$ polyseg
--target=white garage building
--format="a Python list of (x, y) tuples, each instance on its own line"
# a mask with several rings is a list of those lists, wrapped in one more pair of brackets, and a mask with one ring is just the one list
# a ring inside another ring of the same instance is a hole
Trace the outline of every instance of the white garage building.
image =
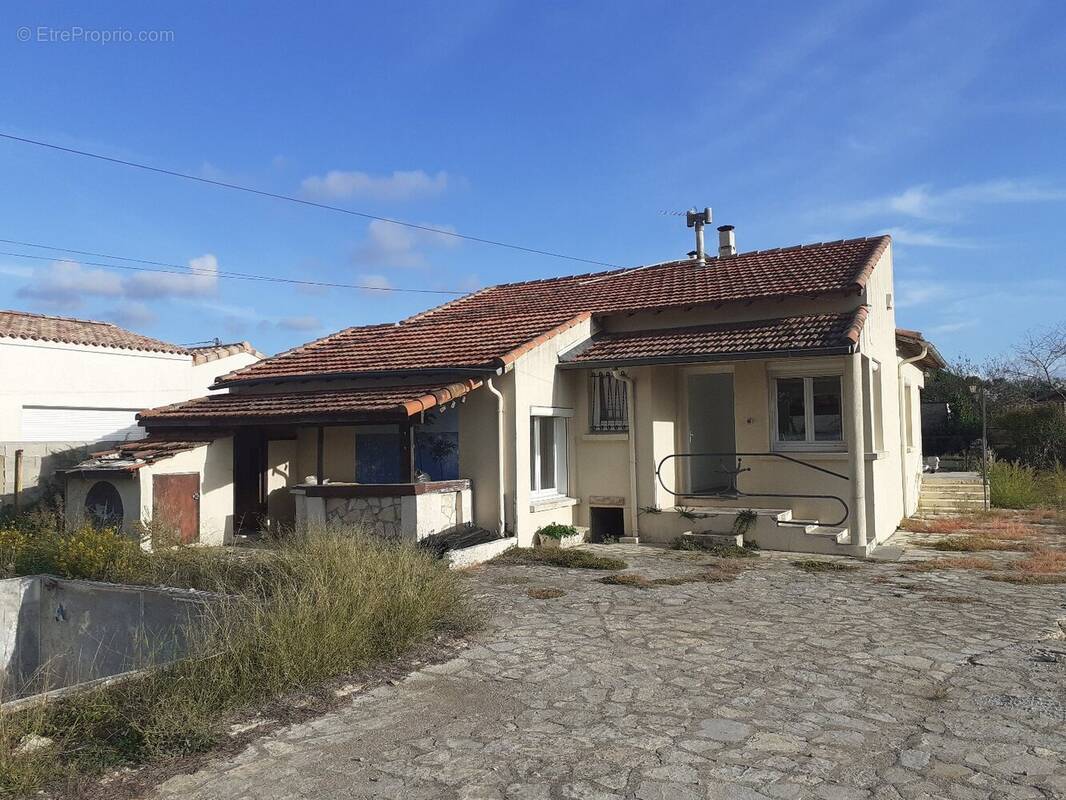
[(134, 333), (110, 323), (12, 311), (0, 311), (0, 506), (15, 504), (16, 483), (20, 483), (20, 504), (30, 503), (46, 491), (53, 473), (83, 460), (88, 452), (143, 437), (146, 432), (135, 423), (137, 411), (206, 395), (216, 377), (264, 358), (247, 342), (186, 348)]

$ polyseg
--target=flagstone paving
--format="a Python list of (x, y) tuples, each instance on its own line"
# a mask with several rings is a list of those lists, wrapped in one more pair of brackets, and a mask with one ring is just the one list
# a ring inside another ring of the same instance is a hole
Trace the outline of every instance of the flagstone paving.
[[(854, 571), (810, 574), (790, 566), (791, 555), (763, 553), (733, 582), (697, 583), (642, 589), (596, 583), (602, 573), (551, 568), (489, 565), (469, 578), (476, 601), (490, 613), (490, 627), (457, 657), (355, 699), (349, 707), (261, 738), (235, 757), (171, 779), (159, 789), (159, 796), (184, 800), (294, 798), (464, 798), (470, 800), (759, 798), (841, 800), (865, 798), (1046, 798), (1066, 796), (1066, 586), (1019, 586), (988, 581), (969, 571), (905, 574), (898, 563), (863, 563)], [(598, 548), (629, 561), (631, 569), (651, 578), (690, 573), (711, 559), (693, 554), (616, 545)], [(531, 587), (558, 587), (565, 596), (538, 601), (526, 595)]]

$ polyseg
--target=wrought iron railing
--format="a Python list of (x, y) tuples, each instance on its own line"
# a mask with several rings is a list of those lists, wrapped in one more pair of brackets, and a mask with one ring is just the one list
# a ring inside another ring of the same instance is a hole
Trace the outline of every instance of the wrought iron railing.
[[(816, 524), (839, 528), (846, 522), (850, 513), (847, 503), (836, 495), (822, 494), (746, 492), (739, 488), (738, 479), (741, 474), (752, 471), (750, 467), (743, 466), (743, 457), (772, 457), (843, 480), (848, 481), (850, 477), (778, 452), (711, 452), (707, 453), (679, 453), (666, 456), (656, 466), (656, 478), (665, 491), (676, 497), (731, 499), (750, 498), (833, 501), (839, 504), (842, 510), (842, 518), (833, 522)], [(700, 492), (688, 486), (688, 491), (679, 492), (667, 486), (663, 479), (663, 466), (673, 459), (689, 460), (698, 458), (713, 458), (720, 462), (725, 459), (734, 460), (735, 468), (715, 466), (709, 471), (724, 477), (727, 483), (723, 486), (712, 486)], [(799, 521), (778, 521), (784, 525), (804, 526), (811, 523)]]

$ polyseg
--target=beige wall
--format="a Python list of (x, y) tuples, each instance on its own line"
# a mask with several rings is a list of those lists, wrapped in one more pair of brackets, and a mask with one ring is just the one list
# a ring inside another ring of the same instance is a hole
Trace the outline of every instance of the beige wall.
[(233, 532), (232, 439), (227, 437), (143, 467), (132, 474), (121, 473), (101, 478), (70, 477), (66, 482), (66, 513), (68, 521), (75, 523), (82, 521), (85, 498), (91, 486), (100, 480), (106, 480), (114, 485), (122, 499), (124, 515), (124, 530), (131, 535), (140, 535), (142, 526), (151, 526), (153, 514), (153, 476), (194, 473), (199, 476), (200, 489), (199, 508), (199, 544), (219, 546), (231, 541)]

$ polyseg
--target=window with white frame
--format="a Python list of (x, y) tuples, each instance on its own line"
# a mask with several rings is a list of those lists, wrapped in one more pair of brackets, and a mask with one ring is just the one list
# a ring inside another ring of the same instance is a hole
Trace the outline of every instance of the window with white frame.
[(603, 433), (624, 432), (628, 430), (628, 410), (627, 383), (609, 373), (591, 373), (589, 377), (590, 408), (590, 430), (595, 433)]
[(539, 498), (565, 495), (567, 491), (567, 418), (563, 416), (549, 416), (533, 415), (530, 421), (530, 449), (531, 493), (534, 498)]
[(843, 398), (842, 379), (840, 375), (781, 377), (773, 378), (774, 396), (773, 408), (774, 442), (776, 449), (823, 449), (828, 450), (843, 449)]

